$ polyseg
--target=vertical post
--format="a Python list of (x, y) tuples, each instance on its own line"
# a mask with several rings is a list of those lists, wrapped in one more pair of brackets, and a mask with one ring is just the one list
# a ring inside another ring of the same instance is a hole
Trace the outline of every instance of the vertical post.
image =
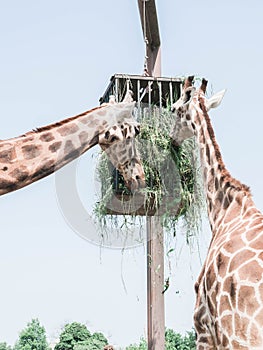
[(148, 63), (147, 66), (147, 71), (149, 75), (149, 76), (160, 77), (161, 77), (161, 50), (159, 46), (155, 47), (147, 45), (147, 47), (146, 54)]
[(173, 94), (173, 88), (171, 80), (169, 83), (170, 98), (170, 105), (174, 104), (173, 103), (173, 97), (174, 99)]
[(164, 294), (162, 294), (164, 286), (164, 261), (163, 238), (163, 230), (161, 225), (159, 216), (148, 217), (146, 218), (147, 232), (147, 315), (148, 323), (147, 327), (148, 337), (148, 350), (164, 350), (165, 346), (165, 328), (164, 305)]
[[(147, 308), (148, 350), (165, 350), (165, 321), (164, 298), (162, 291), (164, 287), (164, 258), (163, 235), (163, 230), (160, 221), (160, 216), (146, 217), (147, 227)], [(138, 0), (138, 4), (144, 38), (146, 45), (146, 49), (145, 66), (146, 70), (145, 74), (156, 77), (161, 77), (161, 44), (159, 32), (157, 13), (155, 0)], [(160, 96), (160, 110), (162, 103), (162, 96)], [(161, 94), (161, 86), (159, 86), (159, 91)]]
[(161, 50), (160, 46), (161, 44), (159, 32), (157, 13), (156, 7), (155, 0), (138, 0), (138, 5), (140, 14), (142, 29), (146, 46), (146, 73), (150, 76), (161, 77)]
[(119, 80), (120, 79), (116, 78), (115, 87), (115, 95), (114, 93), (115, 97), (115, 101), (117, 102), (121, 102), (119, 100)]

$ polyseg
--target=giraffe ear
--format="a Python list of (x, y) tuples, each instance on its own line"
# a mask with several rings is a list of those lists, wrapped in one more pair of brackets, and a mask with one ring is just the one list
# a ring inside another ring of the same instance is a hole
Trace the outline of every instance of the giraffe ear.
[(206, 100), (206, 106), (208, 112), (211, 108), (215, 108), (219, 106), (223, 98), (226, 91), (227, 90), (223, 90), (215, 94), (210, 98)]

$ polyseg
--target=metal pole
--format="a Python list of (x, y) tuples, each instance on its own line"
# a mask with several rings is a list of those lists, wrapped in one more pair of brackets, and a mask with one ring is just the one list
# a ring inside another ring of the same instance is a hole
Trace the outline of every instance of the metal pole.
[[(163, 234), (163, 230), (161, 225), (159, 216), (146, 217), (147, 233), (147, 308), (148, 350), (165, 350), (165, 319), (164, 296), (162, 293), (164, 286), (164, 257)], [(155, 0), (138, 0), (138, 4), (144, 38), (146, 45), (145, 70), (145, 74), (156, 77), (161, 77), (161, 45), (156, 7)], [(161, 108), (161, 95), (160, 100), (160, 110)]]
[(162, 294), (164, 286), (164, 260), (163, 237), (163, 230), (161, 225), (159, 216), (148, 217), (146, 218), (147, 232), (147, 316), (148, 322), (147, 326), (148, 340), (148, 350), (164, 350), (165, 346), (165, 328), (164, 305), (164, 294)]
[(146, 58), (145, 56), (146, 64), (146, 70), (145, 74), (156, 77), (161, 77), (161, 50), (160, 46), (161, 44), (158, 23), (157, 12), (156, 7), (155, 0), (138, 0), (138, 5), (140, 14), (142, 29), (144, 37), (144, 40), (146, 44)]

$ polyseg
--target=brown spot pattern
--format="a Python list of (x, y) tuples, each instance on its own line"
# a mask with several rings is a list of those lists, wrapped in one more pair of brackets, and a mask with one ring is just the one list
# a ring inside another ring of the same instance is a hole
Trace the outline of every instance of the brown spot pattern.
[(107, 113), (106, 109), (102, 109), (100, 110), (96, 113), (100, 116), (105, 116)]
[(236, 304), (236, 284), (235, 284), (233, 276), (230, 276), (225, 279), (223, 287), (224, 292), (228, 293), (229, 294), (231, 303), (234, 308)]
[(1, 190), (5, 190), (6, 192), (4, 193), (13, 191), (17, 189), (17, 184), (15, 182), (9, 181), (3, 178), (0, 178), (0, 188)]
[(256, 299), (255, 298), (255, 291), (253, 287), (249, 286), (240, 286), (238, 294), (238, 310), (242, 312), (246, 312), (249, 316), (252, 316), (254, 313), (259, 307), (259, 305)]
[[(255, 321), (259, 323), (260, 324), (262, 324), (263, 322), (263, 310), (260, 310), (260, 311), (255, 318)], [(263, 300), (262, 298), (261, 296), (261, 300)]]
[(226, 315), (221, 318), (221, 325), (225, 332), (226, 333), (230, 336), (233, 334), (232, 320), (232, 316), (230, 315)]
[(231, 349), (245, 350), (249, 350), (247, 346), (244, 346), (242, 345), (238, 342), (234, 340), (235, 341), (232, 341), (231, 345), (232, 345)]
[(79, 139), (81, 143), (82, 144), (83, 144), (88, 140), (89, 134), (88, 132), (84, 131), (82, 131), (79, 135)]
[(240, 239), (237, 239), (229, 241), (224, 244), (224, 249), (229, 253), (236, 253), (236, 251), (243, 247), (244, 247), (244, 242)]
[(0, 163), (11, 163), (14, 159), (16, 156), (15, 148), (13, 147), (7, 150), (3, 150), (5, 151), (0, 152)]
[(63, 142), (59, 141), (57, 142), (56, 142), (50, 145), (48, 149), (53, 153), (58, 151), (60, 148), (62, 143)]
[(216, 194), (216, 200), (220, 202), (221, 203), (222, 203), (224, 195), (222, 191), (218, 191)]
[(234, 314), (235, 331), (236, 335), (242, 340), (246, 340), (247, 336), (247, 330), (249, 322), (249, 319), (242, 315), (242, 317), (237, 313)]
[(250, 345), (252, 345), (254, 347), (259, 347), (261, 344), (261, 349), (262, 347), (262, 341), (261, 339), (259, 330), (256, 324), (254, 323), (253, 322), (250, 331)]
[(68, 124), (70, 125), (65, 125), (61, 127), (60, 126), (57, 130), (58, 132), (61, 136), (65, 136), (70, 135), (76, 133), (79, 129), (79, 127), (75, 124)]
[(44, 142), (50, 142), (54, 140), (54, 137), (52, 133), (50, 132), (46, 132), (48, 133), (45, 133), (40, 136), (40, 140)]
[(262, 277), (262, 269), (260, 265), (259, 265), (257, 261), (251, 261), (240, 268), (238, 271), (240, 279), (245, 281), (249, 281), (253, 283), (256, 283), (260, 281)]
[(231, 310), (232, 307), (231, 306), (229, 299), (229, 297), (225, 295), (224, 295), (222, 296), (221, 296), (219, 304), (219, 314), (221, 314), (225, 311), (227, 310)]
[(44, 177), (54, 172), (55, 168), (55, 161), (53, 160), (49, 160), (51, 161), (46, 161), (41, 164), (40, 165), (35, 171), (32, 176), (32, 180), (35, 181)]
[(74, 146), (71, 140), (67, 140), (64, 148), (64, 152), (67, 154), (73, 151), (74, 150)]
[(64, 152), (65, 154), (64, 159), (65, 161), (69, 161), (74, 159), (78, 157), (80, 154), (79, 150), (75, 148), (71, 140), (67, 140), (64, 148)]
[[(254, 240), (256, 236), (256, 234), (255, 230), (251, 229), (253, 230), (248, 230), (246, 233), (246, 239), (249, 241)], [(251, 244), (253, 244), (252, 241)]]
[(219, 253), (216, 260), (218, 272), (220, 276), (224, 276), (226, 273), (227, 268), (228, 266), (229, 258), (225, 256), (221, 253)]
[(21, 182), (25, 181), (28, 177), (28, 171), (23, 170), (23, 167), (22, 169), (18, 168), (14, 170), (9, 174), (9, 175), (14, 178), (18, 181)]
[(249, 260), (255, 256), (255, 253), (249, 250), (245, 249), (244, 249), (233, 256), (230, 265), (230, 271), (234, 271), (241, 265), (245, 262)]
[(24, 158), (28, 160), (31, 159), (33, 159), (37, 157), (41, 154), (41, 150), (42, 148), (41, 146), (31, 145), (26, 145), (22, 147), (22, 150)]

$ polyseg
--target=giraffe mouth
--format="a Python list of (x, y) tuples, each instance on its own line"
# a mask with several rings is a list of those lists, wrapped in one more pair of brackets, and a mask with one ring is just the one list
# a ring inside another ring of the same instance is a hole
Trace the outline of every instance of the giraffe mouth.
[(176, 148), (181, 146), (180, 142), (176, 141), (177, 140), (172, 140), (172, 142), (171, 142), (173, 147), (177, 147)]
[(129, 181), (128, 181), (127, 185), (128, 189), (132, 192), (137, 191), (137, 190), (145, 188), (146, 185), (144, 176), (142, 177), (141, 177), (137, 175), (136, 178)]

